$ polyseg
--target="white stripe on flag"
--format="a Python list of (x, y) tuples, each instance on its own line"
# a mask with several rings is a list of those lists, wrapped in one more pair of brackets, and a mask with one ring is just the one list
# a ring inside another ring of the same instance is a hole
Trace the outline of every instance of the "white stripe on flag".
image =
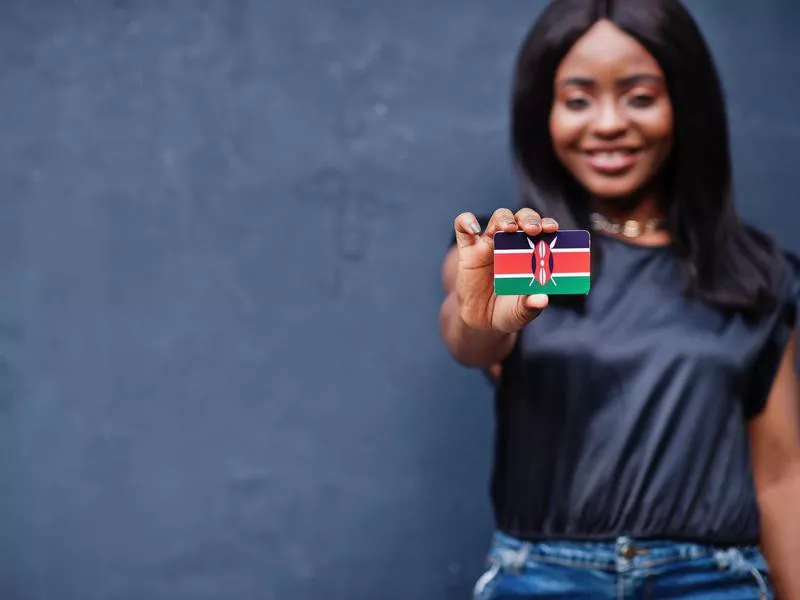
[[(494, 277), (495, 279), (508, 278), (532, 278), (534, 274), (530, 273), (522, 273), (518, 274), (495, 274)], [(552, 275), (553, 278), (580, 277), (590, 276), (589, 271), (584, 273), (557, 273)]]
[[(500, 250), (494, 250), (495, 254), (531, 254), (534, 252), (530, 249), (504, 249)], [(553, 253), (576, 253), (583, 252), (588, 253), (590, 248), (554, 248), (550, 250)]]

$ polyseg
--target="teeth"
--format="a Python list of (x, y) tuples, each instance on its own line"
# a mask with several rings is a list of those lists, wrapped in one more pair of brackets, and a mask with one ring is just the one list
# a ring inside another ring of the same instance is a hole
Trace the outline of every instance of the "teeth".
[(620, 168), (628, 164), (628, 158), (634, 153), (629, 150), (615, 150), (613, 151), (596, 151), (588, 153), (592, 162), (596, 167), (609, 169)]
[(618, 150), (620, 151), (604, 151), (592, 152), (591, 154), (600, 158), (607, 159), (611, 159), (623, 156), (630, 154), (630, 151)]

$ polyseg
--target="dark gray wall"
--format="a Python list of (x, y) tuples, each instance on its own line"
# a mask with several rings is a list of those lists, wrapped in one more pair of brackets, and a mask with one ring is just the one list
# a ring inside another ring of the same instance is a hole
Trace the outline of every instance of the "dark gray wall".
[[(541, 1), (362, 1), (62, 2), (0, 3), (0, 595), (4, 600), (405, 599), (465, 598), (481, 566), (491, 526), (487, 497), (491, 425), (490, 392), (480, 375), (455, 366), (438, 339), (439, 268), (453, 216), (463, 209), (483, 211), (511, 202), (506, 149), (505, 112), (512, 57)], [(691, 3), (716, 52), (728, 87), (741, 210), (795, 250), (800, 127), (797, 111), (800, 8), (793, 0), (748, 3), (712, 0)]]

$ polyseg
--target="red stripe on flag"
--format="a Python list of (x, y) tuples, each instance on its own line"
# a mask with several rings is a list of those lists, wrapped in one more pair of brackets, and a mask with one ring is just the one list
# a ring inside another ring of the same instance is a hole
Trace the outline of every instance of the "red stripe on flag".
[[(514, 253), (512, 254), (495, 254), (494, 259), (494, 274), (532, 274), (532, 253)], [(553, 253), (553, 276), (562, 273), (590, 273), (590, 252), (569, 252), (567, 253)]]

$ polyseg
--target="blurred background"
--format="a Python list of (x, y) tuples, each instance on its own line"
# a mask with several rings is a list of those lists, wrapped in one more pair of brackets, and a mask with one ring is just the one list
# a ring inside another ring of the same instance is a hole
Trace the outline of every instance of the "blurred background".
[[(65, 2), (0, 1), (0, 597), (4, 600), (172, 600), (466, 599), (484, 561), (492, 523), (487, 499), (492, 429), (491, 390), (480, 374), (459, 367), (448, 356), (438, 335), (440, 268), (455, 214), (463, 210), (483, 212), (515, 203), (507, 146), (507, 104), (513, 59), (520, 41), (544, 2), (515, 0), (420, 1), (270, 0)], [(728, 93), (739, 207), (746, 218), (776, 236), (786, 248), (800, 253), (798, 78), (800, 7), (795, 0), (695, 0), (688, 2), (713, 48)]]

